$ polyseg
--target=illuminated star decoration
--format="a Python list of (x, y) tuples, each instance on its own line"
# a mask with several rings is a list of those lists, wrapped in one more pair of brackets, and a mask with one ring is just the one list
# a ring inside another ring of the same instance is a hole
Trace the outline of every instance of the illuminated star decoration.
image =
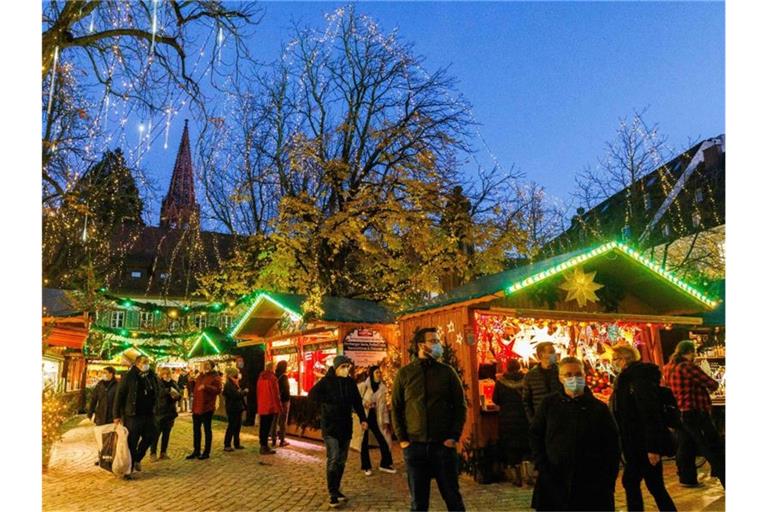
[(462, 344), (463, 342), (463, 336), (461, 333), (457, 333), (455, 338), (455, 342), (458, 344)]
[(515, 335), (514, 340), (513, 351), (521, 357), (522, 359), (527, 360), (532, 358), (535, 352), (535, 346), (540, 340), (537, 339), (533, 328), (523, 328)]
[(597, 272), (584, 273), (581, 268), (576, 268), (573, 272), (565, 276), (565, 282), (560, 285), (559, 288), (567, 291), (566, 301), (576, 300), (580, 308), (583, 307), (589, 302), (597, 302), (599, 299), (594, 292), (604, 286), (593, 281), (596, 273)]
[(455, 329), (455, 326), (452, 320), (447, 325), (447, 329), (448, 333), (453, 333)]
[(444, 332), (442, 326), (439, 326), (439, 324), (436, 328), (436, 333), (439, 340), (442, 340)]

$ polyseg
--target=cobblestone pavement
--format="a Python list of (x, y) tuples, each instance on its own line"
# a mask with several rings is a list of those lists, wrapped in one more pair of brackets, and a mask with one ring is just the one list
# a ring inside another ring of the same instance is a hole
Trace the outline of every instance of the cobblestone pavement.
[[(164, 510), (207, 511), (274, 510), (289, 511), (328, 510), (324, 476), (325, 451), (321, 444), (291, 437), (291, 446), (279, 449), (277, 455), (259, 456), (257, 429), (245, 426), (240, 440), (247, 449), (228, 453), (222, 451), (225, 423), (214, 421), (213, 450), (211, 458), (204, 461), (183, 460), (190, 450), (192, 436), (190, 415), (182, 415), (176, 422), (169, 448), (170, 460), (151, 463), (147, 455), (142, 464), (143, 468), (134, 481), (123, 481), (95, 466), (96, 450), (92, 427), (87, 422), (67, 432), (54, 449), (49, 469), (43, 476), (43, 509), (47, 511), (146, 511)], [(351, 450), (342, 487), (343, 492), (351, 499), (343, 509), (357, 511), (408, 510), (408, 493), (401, 453), (395, 449), (395, 476), (377, 471), (368, 478), (361, 472), (359, 454)], [(515, 488), (509, 483), (481, 485), (462, 475), (461, 490), (469, 510), (529, 510), (531, 488)], [(713, 479), (701, 478), (706, 487), (699, 489), (683, 489), (676, 483), (674, 462), (667, 462), (665, 469), (669, 490), (680, 510), (725, 510), (724, 491)], [(432, 510), (446, 510), (433, 482)], [(624, 494), (618, 481), (616, 496), (618, 509), (624, 509)], [(653, 511), (653, 500), (646, 494), (646, 508)], [(380, 454), (374, 449), (372, 459), (375, 467)]]

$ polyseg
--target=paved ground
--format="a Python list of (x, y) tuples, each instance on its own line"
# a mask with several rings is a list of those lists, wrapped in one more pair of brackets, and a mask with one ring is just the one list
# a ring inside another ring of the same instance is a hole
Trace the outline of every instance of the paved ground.
[[(150, 463), (147, 456), (136, 481), (122, 481), (95, 466), (95, 443), (91, 426), (84, 424), (67, 432), (52, 454), (50, 469), (43, 475), (43, 508), (47, 511), (117, 511), (161, 510), (208, 511), (274, 510), (289, 511), (328, 510), (324, 476), (324, 449), (319, 443), (290, 438), (292, 445), (271, 456), (258, 456), (257, 431), (252, 427), (246, 427), (241, 438), (247, 449), (229, 453), (222, 452), (225, 423), (214, 421), (214, 449), (211, 459), (204, 461), (184, 461), (191, 444), (191, 420), (186, 414), (178, 419), (172, 435), (169, 451), (172, 460)], [(395, 452), (396, 476), (376, 471), (372, 477), (365, 477), (359, 469), (359, 454), (351, 450), (342, 489), (351, 499), (344, 509), (357, 511), (408, 510), (409, 500), (401, 453)], [(460, 485), (469, 510), (529, 510), (531, 490), (517, 488), (507, 483), (480, 485), (463, 476)], [(708, 478), (701, 478), (706, 485), (703, 489), (683, 489), (676, 484), (674, 462), (667, 462), (665, 469), (669, 489), (680, 510), (725, 510), (724, 493), (718, 483)], [(432, 509), (446, 510), (433, 483)], [(619, 509), (625, 509), (623, 490), (618, 482), (616, 498)], [(646, 509), (655, 510), (652, 500), (646, 493)], [(375, 466), (379, 458), (376, 452), (371, 455)]]

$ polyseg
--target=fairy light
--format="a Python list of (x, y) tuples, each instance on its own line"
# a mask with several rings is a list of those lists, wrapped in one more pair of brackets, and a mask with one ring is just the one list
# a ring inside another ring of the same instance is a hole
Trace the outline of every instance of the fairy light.
[(53, 61), (51, 71), (51, 75), (49, 89), (49, 98), (47, 110), (47, 115), (50, 116), (52, 108), (56, 79), (56, 74), (58, 63), (59, 52), (59, 48), (57, 45), (54, 50)]

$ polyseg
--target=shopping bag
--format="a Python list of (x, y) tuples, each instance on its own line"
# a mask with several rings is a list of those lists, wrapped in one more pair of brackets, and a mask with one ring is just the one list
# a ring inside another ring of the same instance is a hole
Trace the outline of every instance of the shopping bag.
[(120, 425), (115, 427), (116, 437), (115, 450), (112, 462), (112, 472), (118, 476), (123, 476), (131, 473), (131, 467), (132, 463), (130, 451), (128, 444), (128, 431), (126, 427)]
[(102, 433), (102, 446), (99, 452), (99, 467), (108, 471), (112, 471), (114, 457), (116, 450), (118, 437), (116, 432), (114, 430)]

